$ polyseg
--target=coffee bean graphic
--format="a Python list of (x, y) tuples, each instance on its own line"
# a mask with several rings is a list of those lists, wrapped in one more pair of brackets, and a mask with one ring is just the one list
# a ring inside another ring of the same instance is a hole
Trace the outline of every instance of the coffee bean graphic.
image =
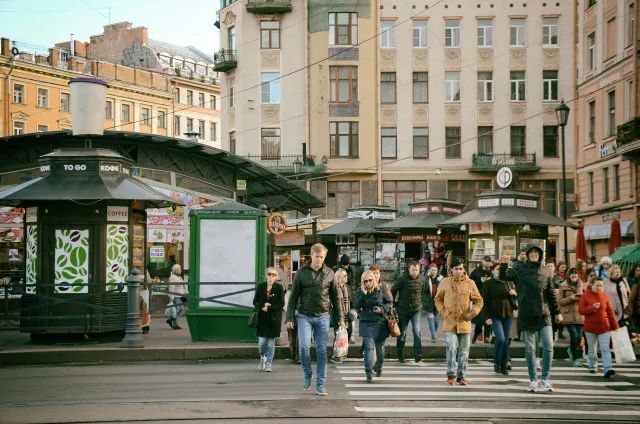
[(113, 264), (111, 268), (111, 271), (115, 273), (116, 272), (120, 269), (120, 268), (119, 264)]
[(127, 232), (127, 228), (125, 227), (119, 227), (118, 229), (118, 233), (121, 234), (126, 234)]
[(73, 231), (70, 236), (70, 240), (73, 242), (76, 242), (80, 239), (81, 235), (79, 231)]

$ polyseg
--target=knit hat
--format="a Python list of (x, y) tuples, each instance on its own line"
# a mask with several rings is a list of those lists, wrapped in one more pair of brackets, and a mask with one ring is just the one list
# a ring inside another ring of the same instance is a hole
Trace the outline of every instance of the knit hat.
[(612, 260), (609, 256), (605, 256), (601, 258), (600, 263), (602, 264), (607, 263), (612, 264)]
[(340, 265), (345, 266), (350, 264), (350, 258), (347, 254), (343, 254), (340, 260)]

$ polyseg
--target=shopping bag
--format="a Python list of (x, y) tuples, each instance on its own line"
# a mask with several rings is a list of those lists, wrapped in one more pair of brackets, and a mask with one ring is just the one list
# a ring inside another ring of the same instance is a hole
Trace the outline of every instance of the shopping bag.
[(616, 362), (617, 363), (631, 362), (637, 360), (631, 343), (629, 337), (628, 332), (626, 327), (620, 327), (619, 329), (611, 331), (612, 340), (613, 348), (615, 354)]
[(342, 358), (347, 356), (348, 350), (348, 335), (347, 330), (341, 327), (336, 332), (336, 334), (333, 349), (333, 357)]

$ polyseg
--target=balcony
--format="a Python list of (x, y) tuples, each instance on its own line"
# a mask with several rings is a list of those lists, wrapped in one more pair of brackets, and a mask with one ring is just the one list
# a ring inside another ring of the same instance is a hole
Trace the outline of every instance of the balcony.
[(214, 55), (214, 71), (221, 72), (227, 72), (237, 67), (237, 58), (235, 50), (225, 50), (223, 49)]
[(540, 166), (536, 162), (536, 154), (513, 155), (511, 154), (499, 154), (492, 153), (488, 154), (473, 154), (472, 165), (469, 171), (471, 172), (482, 173), (484, 172), (491, 173), (495, 172), (502, 167), (509, 167), (518, 172), (536, 172), (540, 170)]
[[(251, 160), (268, 169), (274, 172), (286, 175), (301, 173), (324, 173), (325, 165), (315, 165), (314, 156), (307, 156), (306, 162), (302, 154), (287, 154), (276, 157), (272, 156), (254, 155), (242, 155), (242, 157)], [(295, 168), (300, 165), (300, 169), (297, 173)], [(301, 180), (304, 179), (301, 175)]]
[(640, 159), (640, 117), (637, 117), (617, 127), (616, 139), (617, 145), (617, 151), (625, 157), (629, 159), (633, 159), (637, 160)]
[(292, 0), (246, 0), (246, 10), (251, 13), (266, 14), (272, 14), (287, 13), (292, 11)]

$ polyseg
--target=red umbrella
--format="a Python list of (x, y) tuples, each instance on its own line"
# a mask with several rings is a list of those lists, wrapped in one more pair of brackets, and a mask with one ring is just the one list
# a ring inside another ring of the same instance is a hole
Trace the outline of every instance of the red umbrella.
[(621, 231), (620, 224), (619, 220), (615, 219), (611, 223), (611, 228), (609, 240), (608, 245), (609, 255), (613, 254), (617, 248), (621, 246)]
[(584, 227), (581, 223), (577, 228), (576, 243), (576, 259), (581, 259), (585, 261), (587, 260), (587, 253), (586, 242), (584, 234)]

